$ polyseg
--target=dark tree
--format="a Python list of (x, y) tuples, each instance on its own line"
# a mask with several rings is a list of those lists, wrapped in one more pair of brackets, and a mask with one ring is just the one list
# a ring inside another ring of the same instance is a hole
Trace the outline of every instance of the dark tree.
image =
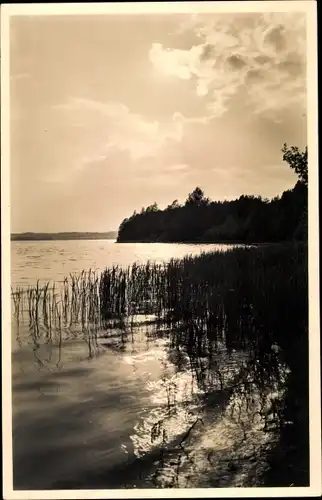
[(172, 210), (176, 209), (180, 207), (180, 205), (177, 199), (175, 200), (170, 204), (166, 207), (166, 210)]
[(196, 188), (192, 193), (189, 193), (188, 197), (185, 204), (188, 205), (199, 205), (205, 200), (204, 193), (201, 188), (197, 187)]
[(289, 165), (295, 172), (298, 176), (300, 181), (307, 186), (308, 184), (308, 150), (307, 146), (303, 152), (300, 151), (299, 148), (294, 146), (288, 147), (286, 143), (285, 143), (282, 149), (283, 155), (283, 161), (289, 164)]
[(146, 213), (157, 212), (159, 209), (157, 204), (155, 201), (155, 203), (151, 205), (146, 208)]

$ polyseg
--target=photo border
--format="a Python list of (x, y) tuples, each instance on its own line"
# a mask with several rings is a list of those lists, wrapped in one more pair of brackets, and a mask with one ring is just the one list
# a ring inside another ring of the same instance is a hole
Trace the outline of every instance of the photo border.
[[(1, 196), (1, 224), (2, 272), (1, 279), (2, 301), (2, 379), (3, 497), (8, 500), (107, 498), (188, 498), (197, 497), (201, 498), (284, 497), (316, 496), (321, 494), (321, 401), (320, 376), (319, 246), (318, 165), (317, 60), (317, 6), (315, 1), (273, 1), (208, 2), (169, 2), (125, 3), (2, 4), (1, 9)], [(308, 195), (309, 219), (308, 228), (309, 252), (309, 389), (310, 439), (310, 486), (277, 488), (263, 487), (239, 488), (137, 489), (63, 490), (13, 490), (12, 453), (12, 405), (11, 382), (11, 314), (10, 291), (11, 273), (10, 218), (10, 101), (9, 74), (10, 18), (14, 16), (62, 15), (71, 14), (75, 15), (150, 14), (185, 14), (255, 12), (290, 12), (291, 11), (306, 13), (307, 25), (307, 122), (309, 161), (310, 165)]]

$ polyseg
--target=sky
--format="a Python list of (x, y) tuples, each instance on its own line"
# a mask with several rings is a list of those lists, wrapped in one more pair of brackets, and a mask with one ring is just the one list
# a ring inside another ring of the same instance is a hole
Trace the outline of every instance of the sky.
[(197, 185), (213, 200), (234, 199), (242, 194), (253, 194), (271, 198), (294, 186), (297, 179), (293, 172), (282, 160), (283, 142), (304, 148), (307, 143), (306, 102), (306, 42), (304, 13), (213, 13), (197, 15), (186, 14), (31, 16), (13, 16), (10, 22), (10, 124), (11, 232), (100, 231), (116, 230), (123, 219), (156, 201), (161, 209), (177, 198), (182, 203)]

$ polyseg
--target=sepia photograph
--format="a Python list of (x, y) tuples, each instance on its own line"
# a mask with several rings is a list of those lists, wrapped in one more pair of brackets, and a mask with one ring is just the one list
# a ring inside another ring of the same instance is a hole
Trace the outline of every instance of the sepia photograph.
[(8, 4), (1, 7), (1, 126), (2, 318), (4, 499), (109, 498), (286, 496), (309, 496), (321, 494), (321, 436), (318, 212), (317, 27), (316, 1), (305, 1), (40, 4)]

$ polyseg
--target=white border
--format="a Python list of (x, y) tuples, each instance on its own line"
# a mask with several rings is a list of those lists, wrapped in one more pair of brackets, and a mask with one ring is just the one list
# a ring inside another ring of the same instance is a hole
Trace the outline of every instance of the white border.
[[(1, 188), (2, 230), (1, 237), (2, 259), (2, 361), (3, 447), (3, 496), (6, 500), (17, 499), (30, 500), (37, 499), (126, 498), (167, 498), (176, 497), (187, 498), (198, 497), (202, 498), (257, 497), (317, 496), (321, 494), (321, 418), (319, 310), (319, 273), (318, 176), (318, 130), (317, 107), (317, 15), (316, 2), (310, 0), (302, 1), (291, 1), (185, 2), (114, 3), (36, 4), (9, 4), (1, 6)], [(11, 267), (10, 262), (10, 173), (9, 132), (10, 128), (9, 115), (9, 16), (20, 15), (58, 15), (145, 14), (204, 13), (246, 12), (287, 12), (296, 11), (307, 13), (307, 71), (308, 105), (307, 116), (308, 122), (309, 178), (309, 314), (310, 344), (309, 348), (310, 364), (310, 474), (311, 482), (310, 487), (294, 488), (244, 488), (192, 489), (68, 490), (27, 491), (13, 490), (12, 457), (11, 365), (10, 282)]]
[(316, 11), (314, 0), (267, 0), (257, 1), (213, 1), (193, 2), (175, 1), (165, 2), (161, 1), (151, 2), (138, 2), (132, 3), (128, 2), (102, 3), (95, 2), (91, 3), (82, 2), (76, 3), (47, 4), (45, 3), (22, 3), (6, 4), (1, 7), (6, 16), (17, 15), (77, 15), (81, 14), (88, 15), (128, 14), (132, 15), (151, 14), (187, 14), (246, 12), (288, 12), (292, 11), (307, 12)]

